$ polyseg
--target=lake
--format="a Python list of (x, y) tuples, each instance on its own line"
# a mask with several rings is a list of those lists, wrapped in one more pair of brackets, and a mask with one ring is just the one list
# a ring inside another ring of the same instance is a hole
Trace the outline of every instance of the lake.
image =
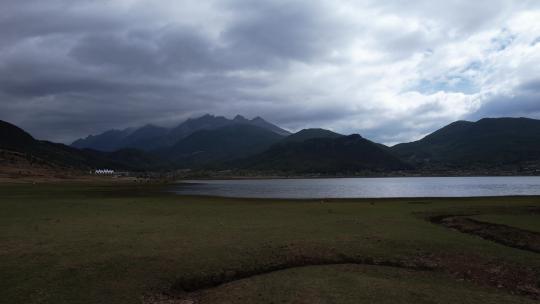
[(381, 198), (404, 197), (463, 197), (486, 196), (535, 195), (540, 195), (540, 176), (517, 177), (408, 177), (386, 178), (332, 178), (310, 179), (264, 179), (242, 180), (192, 180), (180, 182), (174, 185), (171, 191), (184, 195), (201, 195), (231, 197), (258, 198)]

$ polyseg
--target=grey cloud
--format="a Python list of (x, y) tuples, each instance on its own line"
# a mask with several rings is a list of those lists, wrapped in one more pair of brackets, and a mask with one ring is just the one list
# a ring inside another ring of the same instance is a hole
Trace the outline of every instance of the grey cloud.
[(398, 118), (387, 117), (381, 120), (382, 122), (375, 127), (361, 130), (362, 135), (367, 138), (373, 140), (390, 145), (417, 140), (425, 135), (434, 131), (454, 121), (451, 117), (442, 117), (437, 114), (441, 113), (441, 105), (437, 103), (428, 103), (402, 115)]
[(540, 79), (531, 80), (520, 85), (516, 91), (511, 95), (499, 95), (493, 96), (484, 102), (480, 108), (475, 112), (470, 114), (468, 118), (475, 119), (479, 119), (483, 117), (499, 117), (503, 116), (512, 117), (523, 117), (540, 118)]
[(11, 44), (26, 39), (38, 37), (42, 38), (55, 35), (77, 35), (84, 33), (101, 32), (120, 27), (122, 24), (126, 24), (128, 21), (113, 15), (105, 9), (98, 11), (92, 11), (89, 9), (73, 9), (77, 5), (64, 1), (9, 1), (2, 0), (2, 6), (3, 14), (0, 18), (0, 37), (3, 42), (3, 47), (7, 47)]
[(468, 119), (479, 119), (485, 117), (521, 117), (540, 118), (540, 94), (532, 94), (530, 95), (520, 94), (513, 96), (497, 96), (485, 102), (476, 112), (469, 115)]
[(96, 66), (102, 66), (121, 67), (123, 71), (142, 72), (151, 72), (156, 67), (157, 53), (152, 45), (135, 39), (131, 40), (121, 35), (108, 34), (102, 35), (90, 35), (81, 39), (69, 53), (73, 58), (81, 63)]
[[(145, 11), (154, 6), (166, 6), (172, 3), (151, 1), (121, 5), (113, 1), (30, 0), (26, 1), (0, 0), (3, 4), (0, 18), (0, 118), (20, 125), (40, 138), (67, 141), (111, 128), (120, 128), (148, 123), (175, 124), (188, 117), (203, 114), (261, 116), (291, 129), (322, 126), (346, 133), (360, 133), (371, 139), (389, 142), (409, 139), (441, 125), (437, 117), (444, 107), (434, 103), (404, 114), (398, 120), (374, 105), (375, 100), (356, 100), (341, 92), (334, 94), (330, 85), (319, 79), (310, 86), (302, 73), (318, 73), (326, 69), (343, 70), (332, 75), (345, 83), (355, 76), (347, 75), (349, 60), (338, 61), (330, 55), (335, 51), (347, 50), (353, 40), (372, 40), (377, 53), (390, 53), (389, 64), (399, 62), (438, 43), (452, 30), (459, 29), (460, 38), (495, 23), (515, 7), (537, 4), (514, 4), (509, 1), (486, 2), (452, 1), (444, 4), (421, 0), (412, 4), (399, 1), (372, 2), (365, 5), (365, 9), (414, 18), (426, 23), (417, 30), (390, 32), (369, 27), (378, 20), (363, 20), (362, 26), (337, 14), (338, 9), (334, 1), (219, 1), (211, 5), (212, 13), (197, 12), (199, 19), (191, 25), (173, 17)], [(506, 98), (493, 99), (477, 113), (514, 113), (538, 110), (534, 102), (539, 82), (531, 82), (518, 87), (520, 101)], [(362, 130), (356, 127), (361, 120), (385, 120), (374, 128)], [(316, 68), (300, 72), (287, 83), (281, 83), (295, 72), (296, 66)], [(214, 23), (211, 17), (217, 13), (228, 16), (223, 23)], [(431, 21), (439, 22), (436, 35), (430, 32)], [(268, 91), (274, 84), (279, 84), (280, 92)], [(182, 2), (172, 5), (181, 7), (198, 4)], [(363, 90), (362, 84), (354, 84), (351, 90)], [(213, 25), (211, 32), (206, 25)]]
[(426, 52), (431, 45), (431, 41), (427, 38), (425, 33), (418, 31), (408, 33), (395, 33), (386, 39), (384, 43), (386, 50), (394, 55), (398, 58), (408, 57), (415, 53), (420, 52)]
[(381, 2), (373, 0), (370, 4), (377, 9), (396, 14), (402, 14), (408, 16), (421, 16), (425, 20), (437, 20), (452, 24), (454, 29), (458, 29), (461, 34), (469, 34), (486, 26), (511, 12), (511, 8), (535, 5), (532, 1), (519, 3), (511, 0), (480, 0), (474, 1), (462, 0), (442, 1), (421, 0), (412, 2), (408, 1), (393, 0)]
[(194, 29), (190, 28), (161, 28), (149, 31), (131, 31), (127, 33), (113, 33), (101, 35), (89, 35), (82, 38), (70, 52), (71, 56), (83, 64), (108, 67), (119, 69), (124, 72), (135, 73), (145, 73), (163, 75), (170, 75), (180, 72), (223, 69), (223, 63), (217, 61), (220, 54), (212, 42)]
[[(533, 79), (535, 80), (530, 80), (526, 82), (525, 82), (519, 86), (519, 89), (529, 93), (535, 93), (539, 95), (540, 95), (540, 79)], [(539, 103), (540, 105), (540, 100)]]
[(231, 48), (245, 56), (260, 60), (277, 59), (308, 61), (323, 56), (330, 50), (352, 35), (351, 30), (343, 20), (337, 20), (328, 13), (332, 8), (318, 2), (286, 1), (273, 1), (259, 2), (242, 1), (233, 3), (245, 17), (237, 21), (223, 33), (223, 38), (230, 44)]

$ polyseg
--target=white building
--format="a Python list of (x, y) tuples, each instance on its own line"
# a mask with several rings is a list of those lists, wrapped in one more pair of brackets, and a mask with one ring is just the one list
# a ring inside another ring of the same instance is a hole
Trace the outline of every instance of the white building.
[(96, 175), (112, 175), (116, 172), (114, 170), (108, 169), (96, 169), (95, 172)]

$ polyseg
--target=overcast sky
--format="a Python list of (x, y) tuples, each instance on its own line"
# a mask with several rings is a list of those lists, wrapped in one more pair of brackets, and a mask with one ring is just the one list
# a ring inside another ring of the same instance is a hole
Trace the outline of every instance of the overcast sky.
[(514, 116), (540, 117), (540, 1), (486, 0), (351, 1), (343, 0), (315, 1), (276, 1), (86, 0), (0, 0), (0, 118), (23, 127), (37, 138), (66, 142), (113, 128), (123, 128), (151, 123), (169, 126), (202, 114), (260, 116), (292, 131), (308, 127), (322, 127), (345, 133), (359, 133), (373, 140), (390, 144), (416, 139), (450, 122), (461, 119), (474, 120), (483, 117)]

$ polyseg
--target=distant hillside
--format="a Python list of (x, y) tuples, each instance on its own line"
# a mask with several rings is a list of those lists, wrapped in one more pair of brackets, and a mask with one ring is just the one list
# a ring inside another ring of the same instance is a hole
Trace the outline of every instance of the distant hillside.
[(411, 167), (374, 143), (356, 134), (356, 135), (308, 139), (304, 141), (286, 141), (279, 143), (262, 153), (239, 161), (236, 166), (244, 169), (268, 171), (275, 171), (295, 173), (331, 173), (352, 174), (360, 172), (373, 171), (381, 172), (407, 169)]
[(438, 130), (418, 141), (409, 143), (399, 144), (391, 148), (392, 152), (410, 163), (425, 166), (445, 167), (449, 166), (466, 168), (472, 166), (487, 167), (487, 168), (505, 165), (517, 165), (529, 162), (540, 162), (540, 121), (526, 118), (485, 118), (476, 122), (458, 121)]
[(284, 141), (282, 142), (302, 142), (306, 140), (317, 138), (336, 138), (344, 136), (342, 135), (328, 130), (317, 128), (313, 128), (311, 129), (304, 129), (298, 132), (288, 136), (282, 140)]
[(222, 116), (215, 116), (207, 114), (198, 118), (191, 118), (182, 123), (176, 127), (170, 130), (164, 138), (160, 139), (161, 143), (160, 145), (167, 146), (171, 146), (175, 144), (180, 140), (198, 131), (203, 130), (212, 130), (220, 128), (231, 124), (232, 121)]
[(36, 140), (29, 134), (16, 126), (4, 121), (0, 120), (0, 148), (8, 150), (32, 149), (36, 143)]
[(258, 116), (250, 120), (247, 119), (242, 116), (238, 115), (232, 120), (236, 123), (252, 125), (255, 126), (262, 128), (275, 133), (282, 136), (287, 136), (291, 134), (290, 132), (279, 127), (273, 124), (268, 122), (262, 118)]
[(33, 161), (56, 167), (60, 167), (82, 169), (87, 169), (99, 167), (119, 169), (142, 170), (151, 167), (155, 167), (158, 162), (156, 159), (137, 150), (122, 150), (112, 153), (108, 153), (90, 150), (81, 150), (61, 144), (36, 140), (29, 134), (23, 130), (11, 124), (4, 121), (0, 121), (0, 149), (22, 153)]
[(263, 128), (257, 126), (242, 124), (235, 124), (212, 130), (202, 130), (194, 133), (181, 140), (173, 146), (157, 153), (162, 157), (167, 159), (177, 167), (199, 167), (219, 164), (223, 162), (261, 152), (282, 139), (283, 136)]
[(71, 144), (72, 147), (80, 149), (92, 149), (102, 151), (113, 151), (119, 149), (121, 143), (133, 133), (134, 129), (125, 129), (123, 130), (110, 130), (96, 136), (91, 135), (83, 139), (79, 139), (75, 141)]
[(149, 124), (140, 128), (136, 129), (118, 143), (117, 147), (124, 148), (133, 148), (143, 150), (148, 150), (149, 148), (154, 146), (156, 141), (163, 137), (167, 135), (169, 131), (167, 128), (160, 127)]
[(282, 136), (289, 135), (289, 132), (270, 123), (259, 117), (250, 120), (238, 115), (233, 119), (228, 119), (222, 116), (215, 116), (207, 114), (198, 118), (190, 119), (171, 129), (149, 125), (136, 129), (115, 130), (107, 131), (101, 134), (93, 136), (91, 135), (83, 139), (79, 139), (72, 143), (72, 146), (81, 149), (88, 148), (103, 151), (113, 151), (125, 148), (135, 148), (147, 151), (158, 150), (162, 148), (173, 146), (179, 141), (198, 131), (205, 130), (213, 130), (228, 126), (237, 125), (250, 125), (262, 128)]

